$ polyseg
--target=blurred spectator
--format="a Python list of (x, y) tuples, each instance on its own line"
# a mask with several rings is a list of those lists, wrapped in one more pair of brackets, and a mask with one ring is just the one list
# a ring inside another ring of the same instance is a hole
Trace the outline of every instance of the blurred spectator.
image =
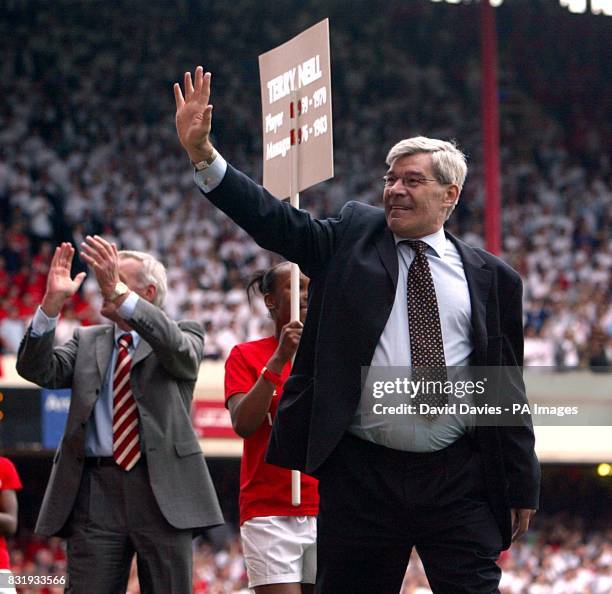
[[(5, 574), (10, 574), (11, 568), (7, 538), (11, 537), (17, 532), (18, 510), (18, 505), (16, 491), (21, 490), (22, 486), (21, 480), (13, 463), (7, 457), (0, 457), (0, 573), (4, 579)], [(11, 594), (15, 592), (14, 588), (8, 587), (0, 583), (0, 593), (5, 594)]]
[(554, 364), (554, 344), (552, 339), (544, 337), (543, 324), (538, 331), (532, 326), (527, 326), (525, 330), (524, 349), (524, 366), (545, 366), (552, 367)]
[(3, 305), (0, 305), (0, 338), (5, 352), (16, 353), (26, 328), (25, 320), (20, 316), (18, 305), (13, 304), (5, 301)]
[(604, 331), (599, 327), (593, 327), (588, 344), (587, 355), (589, 368), (594, 371), (610, 371), (611, 359), (608, 355), (608, 351), (609, 341)]

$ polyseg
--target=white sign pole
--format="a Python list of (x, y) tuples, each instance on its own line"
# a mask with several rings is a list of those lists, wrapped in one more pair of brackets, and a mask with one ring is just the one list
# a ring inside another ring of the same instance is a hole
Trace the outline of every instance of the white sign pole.
[[(291, 178), (290, 203), (294, 208), (299, 208), (298, 173), (299, 175), (298, 158), (298, 153), (300, 144), (298, 141), (299, 119), (298, 96), (294, 90), (292, 97), (290, 108), (290, 118), (295, 117), (295, 125), (291, 140), (292, 145), (291, 150)], [(291, 263), (291, 321), (300, 320), (300, 271), (297, 264)], [(298, 507), (301, 503), (301, 472), (292, 469), (291, 474), (291, 487), (292, 505)]]
[[(280, 200), (289, 197), (292, 206), (299, 209), (299, 191), (333, 177), (333, 156), (330, 55), (329, 48), (329, 21), (325, 19), (287, 42), (259, 56), (262, 109), (263, 139), (263, 186)], [(291, 264), (291, 321), (300, 320), (299, 282), (300, 272), (297, 265)], [(300, 473), (292, 470), (292, 504), (297, 507), (301, 504)]]

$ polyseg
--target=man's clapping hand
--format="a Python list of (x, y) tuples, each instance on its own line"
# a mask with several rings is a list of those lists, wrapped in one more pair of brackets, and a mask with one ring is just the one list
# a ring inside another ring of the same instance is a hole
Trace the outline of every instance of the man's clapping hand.
[(75, 250), (70, 243), (63, 243), (56, 248), (52, 260), (47, 278), (47, 282), (46, 291), (41, 306), (43, 311), (47, 316), (52, 317), (58, 316), (66, 300), (72, 297), (78, 290), (87, 274), (81, 271), (73, 280), (71, 277), (71, 270), (72, 262)]
[(81, 244), (81, 258), (92, 267), (99, 285), (102, 295), (106, 300), (112, 294), (116, 285), (120, 281), (119, 270), (119, 258), (117, 249), (115, 244), (110, 243), (101, 237), (97, 236), (87, 236), (86, 241)]

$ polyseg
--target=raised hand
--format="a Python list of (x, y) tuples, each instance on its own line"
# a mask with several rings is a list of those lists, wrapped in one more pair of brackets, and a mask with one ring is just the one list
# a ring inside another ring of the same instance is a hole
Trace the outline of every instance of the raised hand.
[(213, 153), (213, 148), (209, 138), (211, 127), (213, 105), (209, 105), (211, 73), (203, 73), (203, 67), (197, 66), (195, 73), (195, 85), (192, 81), (191, 72), (186, 72), (184, 76), (184, 97), (178, 82), (173, 86), (176, 105), (176, 126), (179, 140), (193, 162), (198, 162), (210, 158)]
[(56, 247), (47, 278), (47, 282), (46, 291), (41, 306), (45, 314), (50, 317), (54, 317), (59, 314), (66, 300), (72, 297), (78, 290), (86, 276), (84, 272), (78, 273), (74, 279), (71, 278), (71, 266), (75, 250), (70, 243), (62, 243), (60, 246)]
[(115, 244), (110, 243), (100, 236), (86, 236), (86, 241), (81, 244), (81, 258), (92, 267), (96, 276), (102, 295), (106, 300), (112, 294), (116, 285), (120, 281), (119, 270), (119, 258), (117, 249)]

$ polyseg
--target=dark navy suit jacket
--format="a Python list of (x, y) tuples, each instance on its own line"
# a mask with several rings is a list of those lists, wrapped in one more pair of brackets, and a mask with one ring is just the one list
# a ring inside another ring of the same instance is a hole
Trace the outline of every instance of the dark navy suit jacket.
[[(347, 202), (337, 218), (316, 220), (307, 213), (278, 200), (230, 165), (221, 184), (206, 196), (252, 236), (259, 245), (297, 263), (310, 280), (307, 318), (291, 375), (285, 384), (266, 459), (271, 463), (316, 475), (348, 428), (360, 399), (362, 366), (368, 366), (394, 303), (398, 271), (396, 247), (382, 209), (355, 202)], [(462, 259), (470, 294), (474, 348), (471, 364), (479, 366), (521, 366), (523, 362), (522, 283), (518, 274), (501, 260), (481, 249), (474, 249), (448, 233)], [(540, 469), (534, 450), (534, 436), (531, 422), (528, 417), (522, 425), (511, 427), (476, 427), (475, 438), (482, 455), (490, 504), (502, 532), (505, 546), (510, 544), (510, 508), (538, 508)], [(525, 398), (522, 380), (514, 388), (521, 399)]]

